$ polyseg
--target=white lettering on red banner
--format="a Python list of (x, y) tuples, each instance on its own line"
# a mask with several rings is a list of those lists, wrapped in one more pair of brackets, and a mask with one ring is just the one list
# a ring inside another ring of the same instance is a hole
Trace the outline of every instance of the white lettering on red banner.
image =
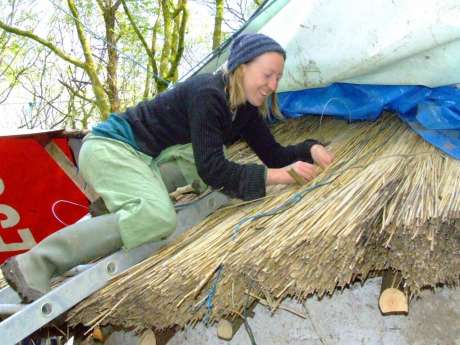
[[(27, 250), (37, 244), (29, 228), (19, 229), (17, 231), (22, 241), (23, 242), (9, 243), (5, 243), (2, 238), (1, 233), (7, 231), (14, 231), (14, 227), (20, 222), (20, 216), (18, 212), (12, 207), (8, 205), (4, 204), (0, 204), (0, 225), (0, 252), (16, 251)], [(6, 187), (2, 179), (0, 177), (0, 195), (3, 193)], [(2, 215), (7, 217), (3, 219)]]

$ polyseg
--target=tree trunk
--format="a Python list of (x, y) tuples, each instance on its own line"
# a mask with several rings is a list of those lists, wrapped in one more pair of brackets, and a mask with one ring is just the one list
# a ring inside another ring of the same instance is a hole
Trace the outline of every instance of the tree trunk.
[(216, 49), (219, 46), (222, 41), (222, 26), (224, 10), (224, 0), (216, 0), (216, 8), (214, 25), (212, 50)]
[(82, 27), (75, 4), (73, 0), (68, 0), (68, 4), (69, 8), (72, 13), (75, 26), (76, 26), (78, 37), (80, 41), (83, 51), (85, 57), (85, 61), (84, 68), (90, 79), (93, 91), (95, 95), (96, 99), (96, 104), (101, 114), (102, 120), (106, 120), (110, 111), (110, 105), (106, 94), (102, 84), (98, 77), (96, 69), (96, 65), (92, 56), (92, 52), (88, 41)]
[(117, 72), (118, 66), (118, 53), (116, 48), (117, 42), (117, 38), (115, 32), (115, 27), (116, 13), (120, 3), (118, 2), (114, 5), (111, 4), (111, 0), (108, 0), (102, 10), (105, 24), (106, 36), (106, 42), (108, 57), (108, 61), (106, 69), (107, 71), (107, 92), (109, 100), (111, 112), (118, 112), (120, 109), (120, 102), (118, 90)]
[(188, 17), (187, 0), (180, 0), (177, 7), (175, 11), (174, 24), (174, 34), (172, 43), (172, 47), (170, 55), (170, 69), (167, 75), (167, 80), (176, 82), (178, 78), (178, 67), (183, 55), (184, 49), (184, 40), (186, 28)]
[[(161, 0), (161, 5), (163, 21), (163, 27), (164, 41), (160, 59), (160, 64), (159, 73), (161, 78), (165, 78), (169, 69), (169, 59), (171, 50), (172, 32), (172, 22), (171, 5), (170, 1), (166, 0)], [(163, 84), (158, 84), (158, 92), (165, 90), (167, 86)]]

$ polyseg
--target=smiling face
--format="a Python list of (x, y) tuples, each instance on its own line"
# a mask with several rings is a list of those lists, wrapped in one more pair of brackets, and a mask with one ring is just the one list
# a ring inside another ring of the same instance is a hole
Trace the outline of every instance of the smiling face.
[(268, 52), (263, 54), (246, 64), (242, 64), (243, 70), (243, 87), (246, 98), (247, 101), (254, 106), (258, 107), (262, 106), (267, 98), (277, 90), (279, 79), (281, 79), (284, 67), (284, 58), (279, 52)]

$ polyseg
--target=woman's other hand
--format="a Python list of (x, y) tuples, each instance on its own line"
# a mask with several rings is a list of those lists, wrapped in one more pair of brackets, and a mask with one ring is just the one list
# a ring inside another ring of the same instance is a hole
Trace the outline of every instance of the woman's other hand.
[(286, 167), (277, 169), (268, 169), (267, 176), (267, 185), (280, 184), (292, 184), (297, 182), (291, 175), (288, 171), (292, 170), (301, 178), (305, 179), (305, 182), (312, 180), (317, 174), (317, 168), (315, 165), (301, 161), (298, 161), (293, 163)]
[(323, 169), (326, 169), (333, 161), (335, 157), (334, 154), (327, 149), (322, 145), (320, 144), (315, 144), (310, 148), (310, 152), (313, 160), (314, 162), (315, 163)]

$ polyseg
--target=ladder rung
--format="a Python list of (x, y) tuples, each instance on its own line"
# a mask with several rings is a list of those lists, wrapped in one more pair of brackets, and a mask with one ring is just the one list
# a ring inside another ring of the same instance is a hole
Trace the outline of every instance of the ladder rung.
[[(25, 305), (9, 317), (0, 323), (0, 337), (3, 345), (14, 345), (65, 312), (90, 295), (105, 286), (113, 277), (150, 256), (161, 247), (171, 242), (179, 235), (192, 226), (198, 223), (216, 209), (228, 203), (229, 198), (220, 192), (213, 192), (177, 212), (177, 225), (175, 233), (165, 241), (149, 243), (128, 251), (121, 250), (107, 257), (92, 265), (79, 274), (68, 279), (45, 295), (31, 304)], [(0, 293), (0, 303), (17, 303), (18, 296), (10, 289), (3, 289)], [(11, 301), (16, 298), (16, 302)]]
[(0, 315), (11, 315), (16, 313), (23, 309), (26, 305), (24, 304), (0, 304)]

